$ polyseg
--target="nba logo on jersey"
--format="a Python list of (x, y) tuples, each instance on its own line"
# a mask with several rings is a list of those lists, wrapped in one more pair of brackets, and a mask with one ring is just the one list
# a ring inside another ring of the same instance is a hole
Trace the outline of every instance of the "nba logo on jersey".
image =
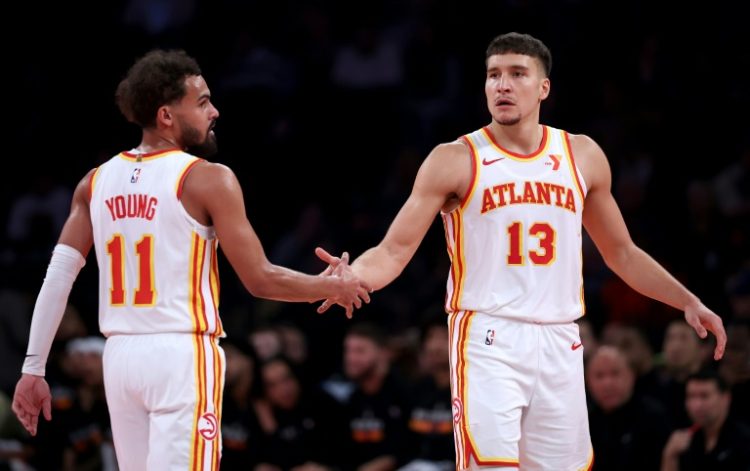
[(131, 176), (130, 182), (132, 183), (136, 183), (138, 182), (141, 171), (141, 169), (139, 168), (135, 168)]
[(488, 329), (487, 332), (485, 340), (485, 344), (488, 345), (492, 345), (494, 341), (495, 333), (496, 332), (492, 329)]

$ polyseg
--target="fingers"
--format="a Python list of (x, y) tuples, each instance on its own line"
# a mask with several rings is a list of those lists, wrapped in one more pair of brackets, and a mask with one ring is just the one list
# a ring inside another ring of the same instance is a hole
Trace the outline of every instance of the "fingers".
[(715, 348), (714, 359), (718, 361), (723, 357), (725, 349), (727, 338), (725, 330), (721, 320), (717, 315), (712, 324), (711, 329), (715, 336), (717, 340), (717, 344)]
[(343, 264), (347, 264), (348, 266), (349, 261), (349, 257), (350, 259), (348, 252), (343, 252), (341, 259), (341, 263)]
[(19, 421), (28, 432), (33, 436), (36, 434), (38, 409), (35, 409), (24, 396), (16, 395), (12, 405), (12, 409)]
[(369, 304), (370, 302), (369, 290), (366, 287), (360, 286), (357, 291), (357, 296), (364, 301), (364, 302)]
[(315, 252), (316, 256), (324, 262), (334, 266), (338, 265), (342, 260), (332, 255), (322, 248), (320, 247), (316, 247)]
[(43, 414), (46, 420), (50, 421), (52, 417), (51, 410), (51, 396), (48, 396), (43, 399), (42, 404), (42, 408)]
[(326, 312), (333, 304), (331, 300), (330, 299), (326, 299), (316, 310), (318, 314), (322, 314)]
[(706, 338), (707, 334), (707, 330), (705, 328), (701, 323), (700, 317), (694, 316), (696, 317), (691, 316), (688, 320), (688, 322), (693, 328), (696, 332), (698, 336), (702, 339)]

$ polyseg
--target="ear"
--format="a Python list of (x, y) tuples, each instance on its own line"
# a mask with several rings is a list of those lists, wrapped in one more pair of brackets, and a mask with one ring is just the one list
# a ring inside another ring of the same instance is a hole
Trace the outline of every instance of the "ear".
[(544, 100), (549, 96), (551, 84), (549, 78), (545, 78), (541, 80), (540, 89), (541, 87), (540, 94), (540, 100)]
[(171, 127), (173, 124), (173, 114), (170, 109), (169, 105), (165, 105), (160, 107), (157, 111), (156, 121), (158, 126), (160, 124), (165, 127)]

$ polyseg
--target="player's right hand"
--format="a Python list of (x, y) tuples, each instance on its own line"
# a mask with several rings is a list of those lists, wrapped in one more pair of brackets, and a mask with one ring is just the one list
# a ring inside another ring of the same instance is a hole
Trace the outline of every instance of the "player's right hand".
[(345, 309), (347, 318), (351, 318), (355, 306), (358, 310), (362, 306), (362, 302), (369, 303), (371, 290), (369, 286), (355, 276), (349, 265), (349, 255), (345, 251), (340, 258), (332, 255), (323, 249), (319, 247), (314, 251), (318, 257), (329, 265), (321, 275), (328, 276), (338, 276), (345, 282), (341, 292), (338, 296), (326, 299), (317, 310), (318, 313), (324, 313), (331, 305), (338, 304)]
[(12, 404), (12, 410), (26, 430), (34, 437), (37, 432), (37, 428), (40, 411), (43, 412), (44, 416), (47, 421), (51, 420), (51, 395), (49, 386), (43, 377), (26, 374), (23, 373), (16, 386)]

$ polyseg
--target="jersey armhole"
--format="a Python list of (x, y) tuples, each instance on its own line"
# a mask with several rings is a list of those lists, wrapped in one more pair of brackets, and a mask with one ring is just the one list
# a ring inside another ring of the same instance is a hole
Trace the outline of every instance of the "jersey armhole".
[(196, 158), (187, 164), (180, 173), (180, 177), (178, 179), (176, 189), (176, 196), (178, 200), (181, 200), (182, 193), (186, 177), (195, 166), (197, 164), (205, 160), (201, 158)]

